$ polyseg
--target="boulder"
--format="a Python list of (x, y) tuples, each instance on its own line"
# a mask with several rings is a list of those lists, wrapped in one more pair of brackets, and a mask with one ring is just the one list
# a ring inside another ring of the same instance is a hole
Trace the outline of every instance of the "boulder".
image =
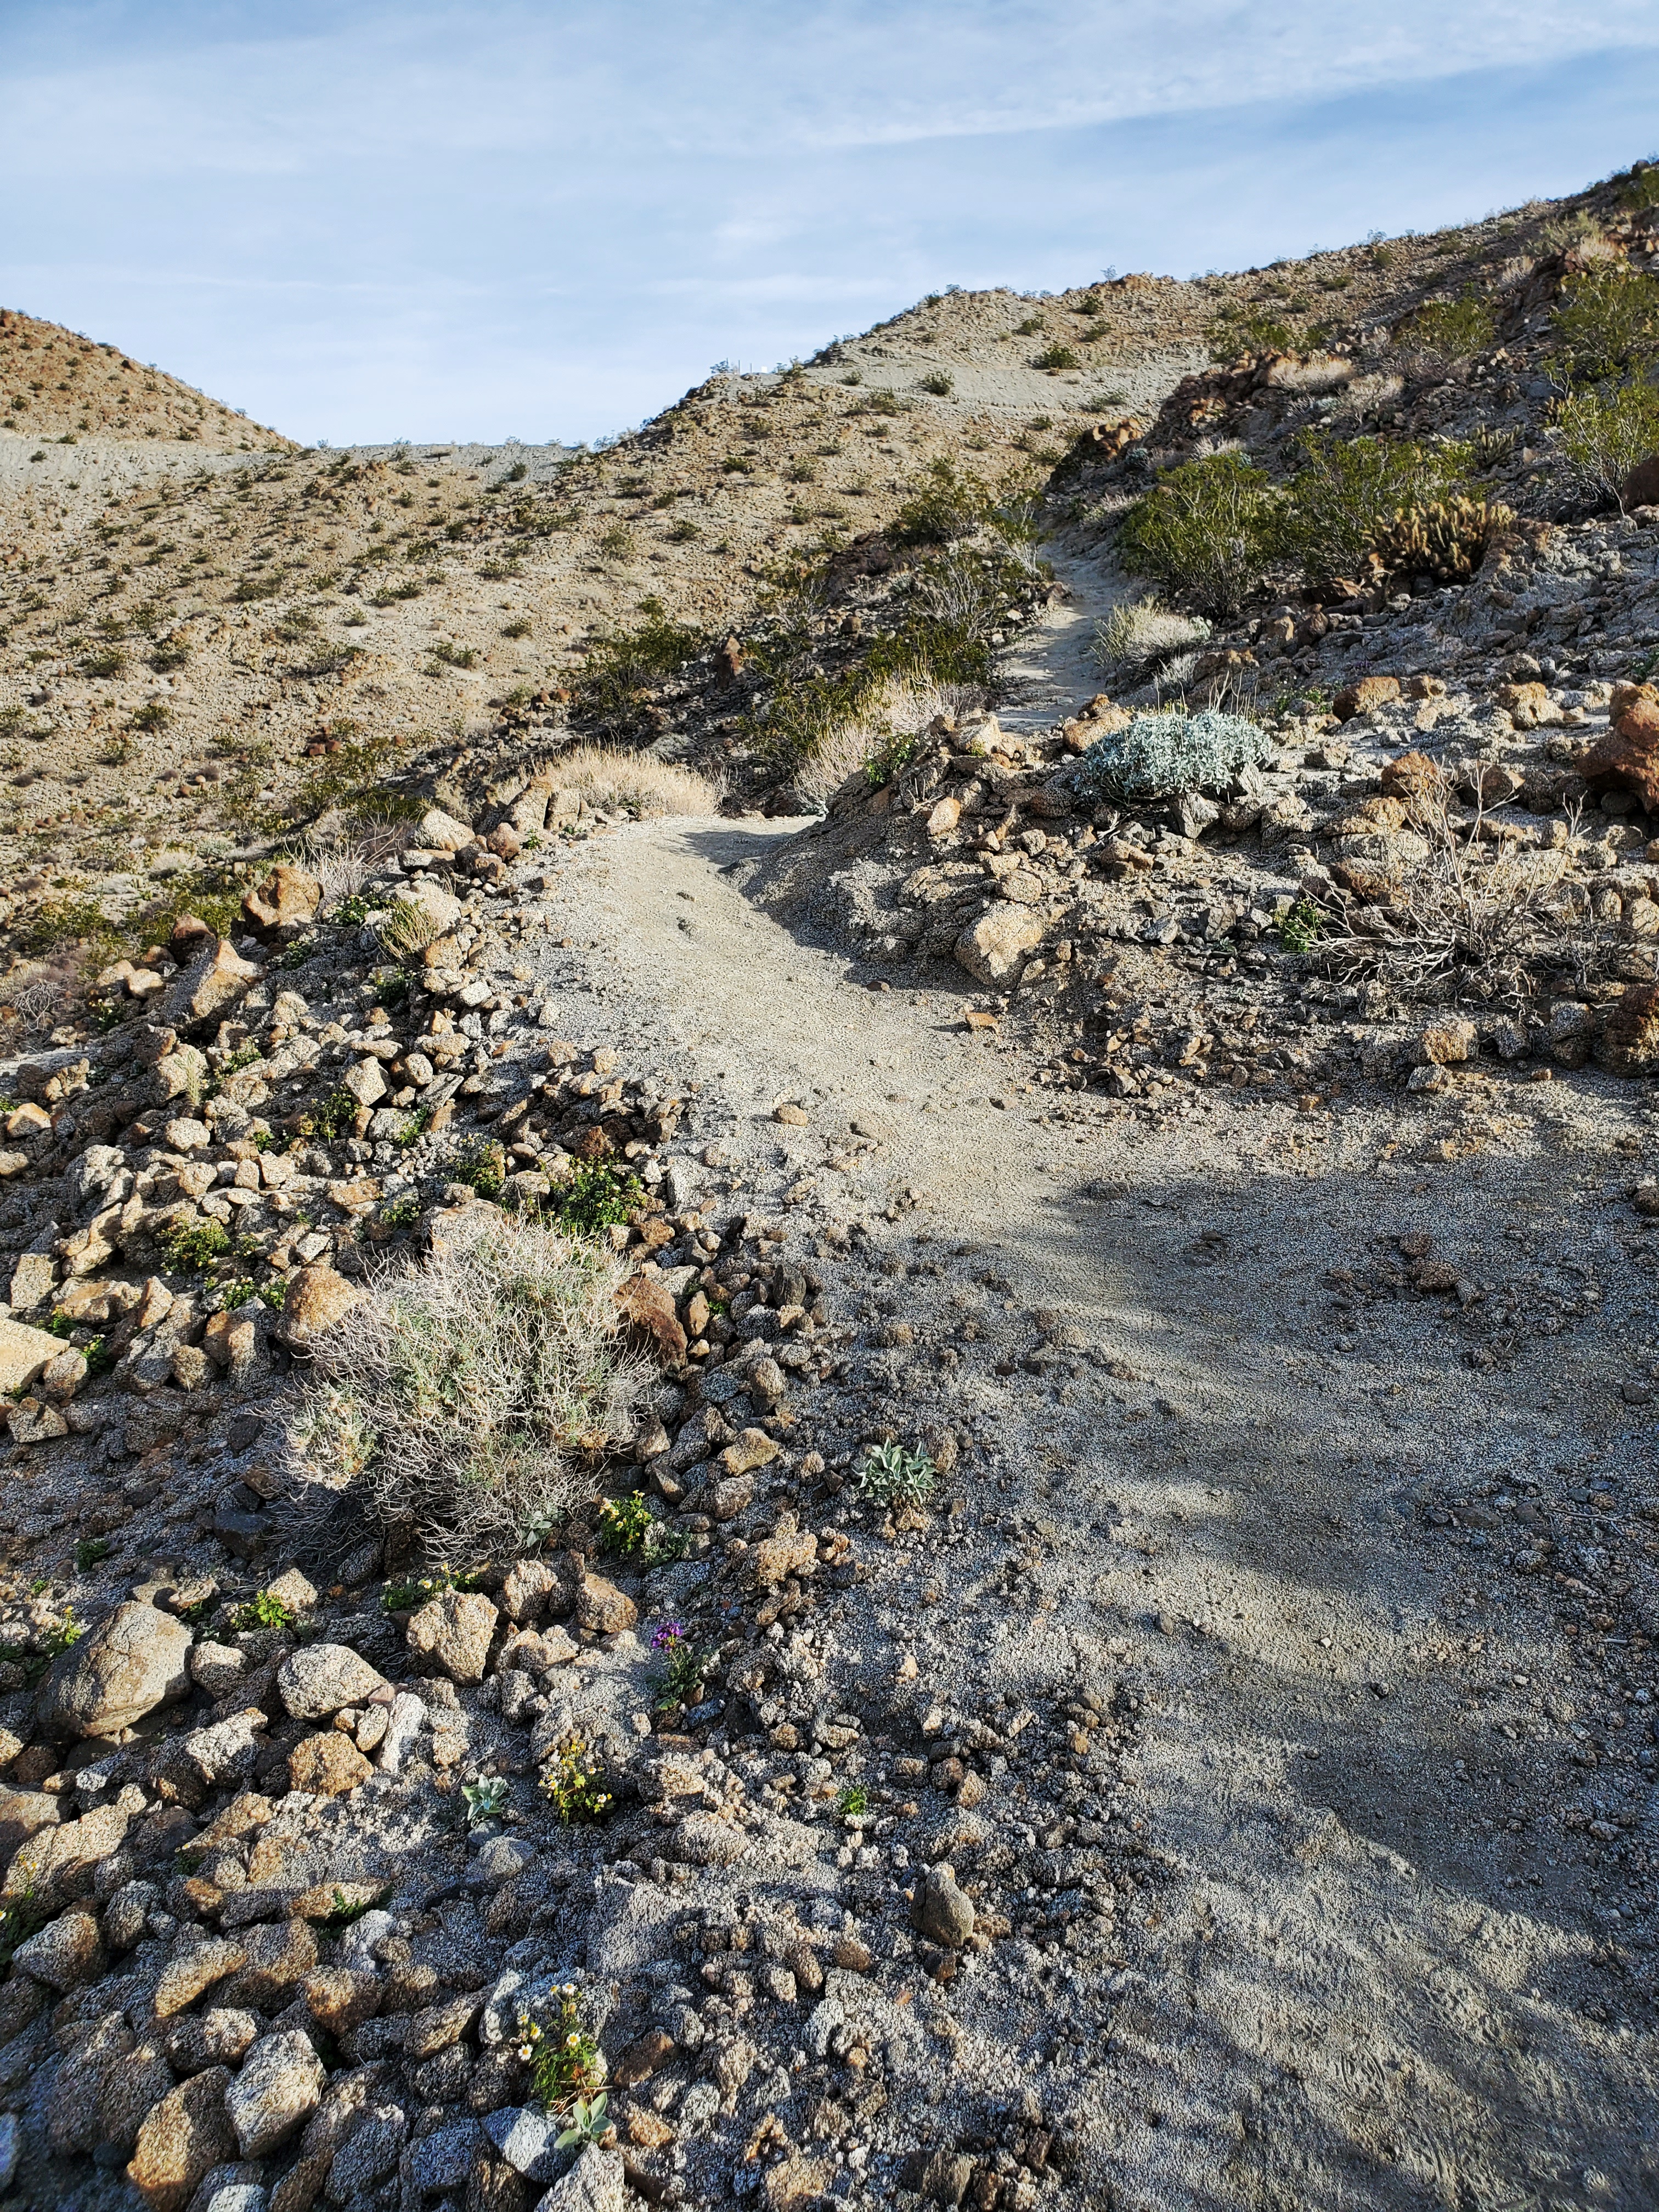
[(916, 1887), (911, 1907), (911, 1922), (917, 1930), (933, 1942), (947, 1948), (960, 1948), (974, 1932), (976, 1915), (972, 1902), (959, 1887), (952, 1867), (943, 1861), (930, 1869)]
[(278, 863), (260, 884), (243, 896), (242, 911), (253, 933), (264, 939), (296, 931), (314, 920), (322, 901), (323, 887), (319, 880), (293, 864)]
[(481, 1682), (498, 1615), (496, 1607), (481, 1593), (449, 1589), (419, 1609), (410, 1619), (405, 1637), (410, 1650), (422, 1657), (433, 1659), (453, 1681), (470, 1684)]
[(1586, 787), (1595, 795), (1611, 788), (1627, 791), (1638, 799), (1645, 812), (1659, 811), (1659, 704), (1638, 698), (1626, 707), (1611, 726), (1575, 763)]
[(319, 1796), (333, 1796), (346, 1795), (371, 1776), (373, 1768), (349, 1736), (340, 1730), (331, 1729), (302, 1739), (289, 1755), (289, 1773), (292, 1789)]
[(184, 1026), (210, 1020), (240, 1000), (261, 972), (258, 967), (240, 957), (228, 939), (215, 938), (177, 978), (168, 994), (164, 1016), (169, 1023)]
[(50, 1911), (92, 1891), (96, 1869), (121, 1846), (130, 1824), (130, 1814), (115, 1803), (94, 1808), (78, 1820), (39, 1829), (19, 1847), (7, 1867), (0, 1894), (8, 1899), (32, 1893), (34, 1905)]
[[(61, 1339), (15, 1321), (0, 1318), (0, 1395), (8, 1396), (27, 1390), (44, 1373), (47, 1366), (65, 1348)], [(12, 1304), (20, 1304), (14, 1276)], [(51, 1287), (49, 1260), (46, 1292)]]
[(535, 2212), (624, 2212), (623, 2170), (621, 2152), (591, 2143), (583, 2148), (570, 2170), (556, 2181), (539, 2201)]
[(225, 2094), (224, 2106), (243, 2159), (264, 2158), (286, 2141), (319, 2105), (326, 2080), (324, 2067), (307, 2036), (297, 2030), (287, 2030), (262, 2038), (252, 2047)]
[(435, 806), (428, 810), (418, 826), (416, 835), (416, 842), (428, 851), (460, 851), (476, 842), (473, 830), (465, 823)]
[(319, 1642), (289, 1653), (278, 1668), (276, 1687), (290, 1717), (312, 1722), (327, 1721), (346, 1707), (363, 1705), (380, 1693), (390, 1694), (390, 1686), (380, 1674), (348, 1645)]
[(367, 1294), (325, 1263), (295, 1269), (288, 1278), (282, 1316), (276, 1333), (291, 1351), (308, 1352), (323, 1333), (364, 1300)]
[(43, 1730), (58, 1739), (109, 1735), (132, 1726), (161, 1705), (189, 1693), (191, 1632), (185, 1623), (150, 1605), (131, 1601), (123, 1603), (80, 1641), (55, 1659), (40, 1688), (36, 1705)]
[(1595, 1048), (1597, 1061), (1611, 1072), (1627, 1076), (1650, 1075), (1659, 1069), (1659, 987), (1650, 985), (1628, 986), (1621, 996), (1605, 1009)]
[(1382, 675), (1369, 675), (1339, 691), (1333, 702), (1333, 711), (1339, 720), (1346, 721), (1380, 706), (1399, 699), (1401, 696), (1401, 684), (1395, 677)]
[(956, 962), (984, 987), (994, 988), (1016, 980), (1027, 958), (1042, 940), (1043, 923), (1029, 907), (1006, 900), (991, 908), (960, 933), (953, 948)]
[(139, 2129), (127, 2177), (150, 2212), (184, 2212), (201, 2180), (213, 2166), (235, 2157), (238, 2145), (225, 2107), (225, 2094), (232, 2078), (227, 2068), (216, 2065), (169, 2090), (148, 2112)]
[(1638, 464), (1625, 479), (1620, 488), (1620, 499), (1623, 507), (1627, 513), (1641, 506), (1659, 505), (1659, 454), (1654, 454)]
[(106, 1964), (96, 1917), (84, 1909), (72, 1909), (59, 1916), (21, 1945), (14, 1954), (13, 1964), (34, 1979), (59, 1992), (66, 1991), (101, 1974)]
[(577, 1626), (595, 1633), (615, 1634), (633, 1627), (639, 1618), (635, 1603), (606, 1578), (591, 1571), (583, 1573), (576, 1587), (573, 1613)]
[(615, 1298), (619, 1311), (648, 1344), (662, 1364), (677, 1369), (684, 1364), (688, 1346), (686, 1334), (676, 1313), (674, 1299), (660, 1276), (641, 1272), (631, 1276), (618, 1287)]

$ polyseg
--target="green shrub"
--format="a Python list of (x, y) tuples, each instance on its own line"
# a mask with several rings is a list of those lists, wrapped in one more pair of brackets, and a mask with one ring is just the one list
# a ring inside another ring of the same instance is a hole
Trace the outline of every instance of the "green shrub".
[(1225, 789), (1246, 766), (1260, 766), (1272, 757), (1273, 744), (1263, 730), (1253, 721), (1211, 708), (1196, 712), (1139, 713), (1123, 729), (1103, 735), (1083, 755), (1069, 775), (1073, 787), (1084, 798), (1140, 802), (1194, 791)]
[(1553, 434), (1569, 483), (1582, 496), (1601, 504), (1624, 505), (1623, 486), (1633, 469), (1659, 450), (1659, 388), (1644, 380), (1620, 386), (1607, 384), (1568, 395), (1553, 410)]
[(501, 1195), (507, 1172), (507, 1153), (499, 1141), (477, 1138), (455, 1149), (447, 1165), (451, 1180), (468, 1186), (480, 1197), (492, 1200)]
[(1444, 497), (1465, 473), (1457, 451), (1370, 436), (1345, 441), (1310, 434), (1301, 441), (1304, 463), (1291, 481), (1285, 534), (1287, 546), (1299, 556), (1309, 580), (1317, 586), (1360, 574), (1380, 532), (1407, 510)]
[(1462, 496), (1403, 512), (1375, 535), (1371, 549), (1387, 572), (1431, 575), (1443, 583), (1465, 583), (1481, 565), (1495, 538), (1515, 522), (1514, 511), (1505, 506)]
[(636, 548), (635, 534), (627, 524), (619, 521), (610, 525), (599, 534), (596, 541), (597, 549), (606, 559), (626, 563), (633, 559)]
[(176, 1273), (200, 1273), (231, 1247), (228, 1229), (216, 1221), (208, 1220), (195, 1224), (173, 1226), (165, 1232), (160, 1240), (170, 1269)]
[(568, 1178), (556, 1185), (544, 1208), (548, 1215), (565, 1232), (585, 1237), (595, 1237), (613, 1225), (621, 1225), (645, 1199), (643, 1187), (631, 1170), (606, 1161), (579, 1163)]
[(1206, 332), (1212, 359), (1226, 366), (1265, 354), (1289, 352), (1294, 349), (1297, 336), (1291, 326), (1261, 307), (1231, 306), (1223, 307), (1212, 320)]
[(1659, 280), (1622, 262), (1602, 264), (1567, 277), (1552, 323), (1557, 349), (1573, 381), (1596, 381), (1644, 367), (1659, 352)]
[(1120, 528), (1117, 550), (1124, 567), (1188, 596), (1206, 614), (1230, 618), (1264, 582), (1285, 544), (1284, 498), (1265, 473), (1236, 453), (1227, 452), (1180, 465), (1162, 475), (1154, 489), (1131, 508)]
[(949, 396), (954, 392), (954, 379), (951, 372), (935, 369), (919, 380), (919, 388), (934, 396), (942, 398)]
[(948, 458), (940, 457), (930, 463), (926, 475), (899, 507), (886, 532), (895, 544), (905, 546), (946, 544), (971, 533), (992, 517), (995, 501), (991, 489), (981, 479), (958, 471)]
[(580, 1995), (575, 1984), (568, 1983), (552, 1993), (547, 2002), (552, 2009), (545, 2027), (528, 2011), (520, 2014), (517, 2057), (531, 2069), (532, 2091), (549, 2112), (563, 2112), (591, 2096), (602, 2077), (599, 2045), (586, 2027)]
[(296, 1615), (285, 1601), (267, 1590), (259, 1593), (252, 1599), (235, 1607), (231, 1615), (231, 1626), (239, 1632), (271, 1629), (286, 1630), (295, 1626)]
[(633, 629), (600, 643), (591, 651), (576, 684), (572, 719), (625, 732), (642, 726), (653, 686), (678, 673), (702, 652), (705, 641), (700, 631), (670, 621), (659, 609)]
[(1039, 369), (1052, 372), (1080, 368), (1083, 365), (1081, 357), (1073, 348), (1056, 342), (1043, 349), (1033, 358), (1032, 366)]
[(619, 1500), (605, 1500), (600, 1507), (597, 1533), (601, 1547), (611, 1555), (628, 1555), (648, 1548), (650, 1534), (656, 1523), (647, 1500), (641, 1496), (635, 1495)]
[(1496, 322), (1491, 307), (1468, 288), (1457, 301), (1428, 302), (1410, 318), (1404, 331), (1410, 342), (1425, 352), (1446, 361), (1463, 360), (1492, 345), (1496, 337)]
[(125, 651), (117, 646), (100, 649), (88, 655), (82, 664), (83, 672), (88, 677), (106, 680), (118, 678), (125, 673), (128, 665), (128, 657)]

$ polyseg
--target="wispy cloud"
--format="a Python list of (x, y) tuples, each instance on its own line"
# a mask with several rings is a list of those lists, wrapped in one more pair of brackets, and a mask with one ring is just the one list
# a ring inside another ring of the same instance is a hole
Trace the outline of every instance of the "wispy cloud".
[(280, 17), (247, 0), (106, 0), (83, 9), (13, 1), (0, 189), (32, 218), (0, 244), (0, 298), (107, 335), (304, 435), (459, 434), (586, 434), (663, 404), (716, 356), (787, 357), (946, 282), (1055, 288), (1104, 266), (1223, 266), (1570, 187), (1645, 151), (1659, 80), (1659, 12), (1650, 0), (1605, 0), (1594, 10), (1552, 0), (1396, 0), (1384, 15), (1312, 14), (1304, 0), (849, 0), (787, 9), (746, 0), (571, 0), (568, 5), (413, 9), (292, 0)]

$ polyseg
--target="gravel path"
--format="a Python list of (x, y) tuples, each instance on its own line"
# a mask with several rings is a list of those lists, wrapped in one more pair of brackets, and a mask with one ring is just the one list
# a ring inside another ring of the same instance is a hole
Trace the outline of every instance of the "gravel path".
[[(1656, 2202), (1650, 1954), (1641, 1948), (1642, 1869), (1658, 1841), (1644, 1692), (1563, 1634), (1545, 1585), (1500, 1572), (1511, 1538), (1426, 1527), (1425, 1504), (1498, 1483), (1547, 1511), (1623, 1513), (1645, 1480), (1648, 1418), (1619, 1396), (1638, 1349), (1656, 1349), (1650, 1265), (1625, 1263), (1619, 1161), (1647, 1139), (1638, 1094), (1587, 1078), (1449, 1161), (1397, 1103), (1330, 1115), (1208, 1100), (1152, 1133), (1071, 1102), (1049, 1114), (1011, 1054), (960, 1027), (951, 995), (874, 992), (848, 981), (837, 954), (787, 936), (744, 898), (745, 877), (794, 824), (645, 823), (583, 848), (558, 878), (552, 995), (577, 1041), (622, 1042), (705, 1084), (702, 1128), (723, 1142), (732, 1206), (778, 1210), (788, 1189), (805, 1238), (837, 1220), (871, 1226), (839, 1266), (842, 1308), (912, 1324), (910, 1348), (861, 1349), (802, 1413), (854, 1439), (883, 1417), (951, 1423), (964, 1442), (965, 1536), (933, 1559), (944, 1600), (921, 1613), (902, 1557), (878, 1575), (833, 1662), (857, 1680), (893, 1666), (893, 1619), (942, 1698), (1075, 1680), (1141, 1699), (1139, 1746), (1102, 1822), (1127, 1822), (1164, 1875), (1151, 1911), (1144, 1891), (1104, 1967), (1012, 1938), (962, 1989), (952, 2033), (957, 2081), (980, 2093), (1059, 2087), (1112, 2202), (1164, 2206), (1635, 2205)], [(1485, 1303), (1528, 1264), (1572, 1262), (1599, 1288), (1583, 1318), (1520, 1340), (1484, 1373), (1452, 1300), (1409, 1295), (1334, 1320), (1326, 1271), (1369, 1266), (1402, 1234), (1427, 1229)], [(1562, 1811), (1593, 1788), (1619, 1847), (1603, 1853)], [(1583, 1722), (1601, 1711), (1600, 1733), (1600, 1770), (1584, 1773)], [(772, 1118), (781, 1100), (805, 1108), (805, 1127)]]

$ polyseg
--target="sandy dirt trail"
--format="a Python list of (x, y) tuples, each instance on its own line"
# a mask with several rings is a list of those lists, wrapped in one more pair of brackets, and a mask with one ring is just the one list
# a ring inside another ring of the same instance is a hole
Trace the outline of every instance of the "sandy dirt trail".
[[(552, 955), (556, 990), (593, 994), (592, 1035), (672, 1055), (708, 1085), (702, 1128), (721, 1138), (742, 1182), (731, 1203), (773, 1206), (805, 1176), (818, 1191), (801, 1217), (872, 1215), (878, 1247), (981, 1249), (951, 1263), (945, 1292), (994, 1261), (1009, 1295), (979, 1298), (981, 1334), (934, 1367), (964, 1309), (917, 1310), (917, 1350), (873, 1358), (874, 1393), (977, 1440), (968, 1540), (943, 1559), (948, 1599), (927, 1614), (920, 1647), (942, 1686), (1080, 1678), (1137, 1685), (1145, 1717), (1127, 1817), (1169, 1873), (1158, 1905), (1135, 1916), (1110, 1971), (1079, 1970), (1016, 1943), (961, 1996), (958, 2063), (1003, 2087), (1042, 2062), (1066, 2069), (1099, 2179), (1078, 2201), (1180, 2207), (1646, 2205), (1659, 2203), (1653, 2041), (1621, 1978), (1645, 1972), (1548, 1809), (1564, 1780), (1571, 1705), (1573, 1659), (1552, 1617), (1468, 1553), (1436, 1549), (1421, 1524), (1420, 1501), (1444, 1483), (1526, 1468), (1546, 1489), (1636, 1446), (1647, 1418), (1617, 1404), (1618, 1348), (1655, 1336), (1645, 1271), (1620, 1270), (1590, 1201), (1615, 1135), (1642, 1120), (1637, 1093), (1558, 1085), (1510, 1143), (1453, 1163), (1406, 1166), (1397, 1106), (1318, 1116), (1215, 1099), (1158, 1127), (1047, 1116), (1012, 1055), (967, 1036), (950, 993), (878, 993), (849, 982), (834, 951), (797, 941), (748, 904), (741, 886), (770, 843), (799, 824), (642, 823), (576, 855), (552, 902), (580, 951)], [(1437, 1304), (1386, 1306), (1335, 1336), (1322, 1278), (1421, 1224), (1477, 1273), (1571, 1249), (1601, 1270), (1602, 1318), (1483, 1375)], [(1607, 1775), (1651, 1849), (1656, 1827), (1650, 1768)], [(991, 1579), (1018, 1516), (1030, 1578), (1012, 1601)], [(1034, 1322), (1085, 1356), (1025, 1371)], [(842, 1301), (891, 1282), (845, 1262)], [(877, 1616), (848, 1668), (879, 1665)], [(808, 1109), (806, 1129), (771, 1118), (785, 1097)]]

